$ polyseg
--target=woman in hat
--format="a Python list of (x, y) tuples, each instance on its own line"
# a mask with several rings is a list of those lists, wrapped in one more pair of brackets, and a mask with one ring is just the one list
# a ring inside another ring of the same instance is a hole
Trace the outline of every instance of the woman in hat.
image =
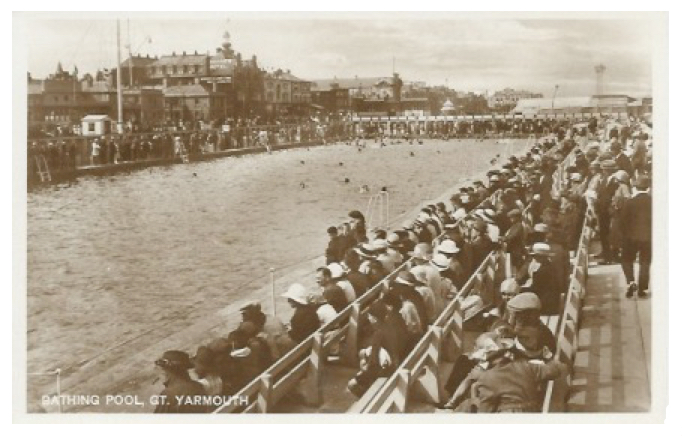
[(294, 312), (291, 319), (288, 333), (288, 337), (295, 343), (299, 343), (316, 331), (320, 326), (320, 322), (316, 312), (315, 306), (310, 303), (309, 294), (307, 290), (301, 285), (296, 283), (291, 285), (288, 289), (282, 296), (287, 299)]
[(556, 270), (551, 262), (550, 258), (552, 253), (551, 248), (547, 243), (537, 243), (532, 246), (530, 254), (531, 256), (530, 260), (521, 267), (517, 275), (517, 279), (523, 291), (535, 293), (539, 298), (542, 304), (543, 314), (548, 315), (558, 314), (560, 310), (561, 295), (560, 278), (556, 274)]
[(191, 379), (188, 371), (193, 366), (189, 356), (186, 352), (175, 350), (171, 350), (163, 353), (162, 357), (155, 361), (155, 365), (163, 371), (164, 379), (163, 383), (165, 388), (160, 395), (164, 397), (165, 401), (157, 406), (154, 413), (204, 413), (208, 411), (206, 407), (202, 405), (187, 404), (181, 401), (182, 398), (197, 396), (202, 396), (206, 394), (203, 386), (198, 382)]

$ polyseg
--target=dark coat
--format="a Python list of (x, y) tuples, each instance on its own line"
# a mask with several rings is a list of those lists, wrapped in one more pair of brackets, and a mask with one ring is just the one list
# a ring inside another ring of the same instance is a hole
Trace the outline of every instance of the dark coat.
[(517, 279), (523, 290), (536, 293), (542, 304), (542, 314), (548, 315), (559, 314), (560, 310), (562, 289), (561, 288), (561, 278), (557, 276), (556, 269), (549, 260), (543, 260), (540, 267), (533, 275), (532, 284), (526, 288), (524, 286), (530, 276), (528, 269), (530, 261), (525, 263), (520, 269), (518, 274)]
[(326, 251), (326, 264), (328, 265), (331, 263), (340, 263), (343, 259), (345, 255), (347, 248), (347, 241), (345, 241), (343, 237), (335, 236), (330, 239)]
[(337, 285), (332, 283), (324, 287), (323, 295), (327, 302), (335, 309), (337, 313), (343, 310), (349, 303), (344, 292), (342, 288)]
[(633, 165), (629, 157), (623, 153), (621, 153), (615, 158), (615, 162), (619, 170), (626, 171), (631, 178), (634, 173)]
[(482, 261), (486, 258), (490, 251), (494, 248), (494, 244), (487, 235), (484, 235), (471, 242), (472, 252), (472, 263), (474, 268), (478, 268)]
[(409, 351), (408, 347), (408, 343), (405, 339), (409, 337), (409, 333), (405, 322), (400, 313), (390, 311), (384, 320), (374, 333), (371, 340), (372, 352), (369, 359), (369, 367), (375, 367), (379, 366), (379, 356), (380, 348), (384, 348), (390, 355), (394, 369), (406, 356)]
[(165, 385), (165, 388), (160, 395), (165, 396), (165, 403), (157, 405), (154, 413), (204, 413), (208, 412), (207, 406), (186, 404), (182, 401), (178, 402), (178, 396), (188, 397), (205, 395), (205, 390), (201, 384), (191, 379), (188, 375), (184, 376), (178, 375), (171, 375)]
[(649, 193), (644, 194), (638, 194), (634, 197), (626, 201), (622, 213), (622, 219), (621, 224), (622, 232), (625, 238), (633, 241), (642, 242), (651, 242), (652, 238), (652, 199)]
[(347, 273), (347, 278), (353, 287), (358, 297), (366, 292), (369, 288), (370, 283), (368, 277), (364, 274), (358, 271), (351, 271)]
[(290, 324), (289, 337), (294, 341), (298, 343), (305, 339), (317, 330), (320, 326), (320, 322), (314, 305), (298, 306), (291, 319)]

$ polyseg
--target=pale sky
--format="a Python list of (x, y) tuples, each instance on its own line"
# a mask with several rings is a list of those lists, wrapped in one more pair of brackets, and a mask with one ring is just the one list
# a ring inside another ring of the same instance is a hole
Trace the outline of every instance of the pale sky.
[[(600, 63), (606, 65), (605, 92), (639, 96), (651, 94), (652, 41), (650, 21), (616, 20), (566, 20), (458, 19), (456, 14), (439, 15), (401, 14), (319, 14), (314, 17), (293, 13), (263, 15), (221, 12), (188, 19), (186, 14), (166, 15), (161, 19), (131, 15), (130, 21), (130, 38), (133, 54), (156, 55), (186, 52), (214, 53), (226, 29), (230, 32), (234, 48), (246, 57), (257, 54), (261, 66), (288, 69), (296, 76), (306, 79), (341, 77), (391, 75), (394, 55), (397, 70), (405, 81), (421, 80), (433, 85), (447, 84), (452, 88), (465, 91), (495, 91), (506, 87), (541, 92), (550, 98), (555, 85), (559, 85), (558, 96), (587, 96), (595, 92), (594, 66)], [(58, 60), (70, 71), (76, 64), (81, 74), (116, 65), (116, 29), (115, 16), (94, 18), (30, 20), (26, 34), (29, 70), (34, 77), (43, 77), (54, 71)], [(127, 43), (127, 19), (121, 17), (122, 46)]]

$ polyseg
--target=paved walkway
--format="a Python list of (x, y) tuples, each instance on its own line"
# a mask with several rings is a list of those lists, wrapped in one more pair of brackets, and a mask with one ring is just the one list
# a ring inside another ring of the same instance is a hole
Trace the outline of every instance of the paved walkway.
[(625, 294), (625, 281), (620, 265), (603, 266), (589, 265), (588, 289), (583, 302), (582, 317), (579, 333), (579, 346), (575, 363), (573, 380), (567, 410), (571, 412), (649, 412), (651, 405), (651, 308), (650, 299), (626, 299)]

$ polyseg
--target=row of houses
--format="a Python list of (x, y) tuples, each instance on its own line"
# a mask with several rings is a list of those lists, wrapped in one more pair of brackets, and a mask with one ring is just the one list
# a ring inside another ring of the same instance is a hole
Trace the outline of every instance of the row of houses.
[(604, 96), (546, 99), (540, 94), (510, 89), (499, 91), (488, 97), (471, 93), (459, 93), (447, 87), (430, 87), (421, 82), (405, 83), (396, 72), (391, 76), (304, 80), (283, 69), (267, 71), (260, 67), (256, 55), (247, 60), (233, 50), (228, 40), (213, 53), (175, 53), (158, 57), (132, 55), (117, 68), (79, 76), (78, 71), (66, 72), (59, 63), (54, 74), (44, 79), (35, 79), (28, 75), (28, 128), (39, 128), (45, 125), (75, 125), (86, 115), (105, 115), (117, 120), (117, 76), (120, 72), (123, 120), (129, 126), (155, 126), (190, 122), (216, 124), (228, 119), (251, 119), (257, 116), (268, 120), (315, 115), (395, 115), (482, 114), (494, 110), (524, 114), (569, 111), (589, 111), (594, 107), (610, 111), (647, 112), (647, 100), (638, 100), (625, 96)]
[[(166, 122), (191, 121), (211, 121), (229, 118), (248, 118), (256, 116), (307, 115), (311, 102), (310, 82), (298, 78), (287, 71), (266, 72), (259, 67), (255, 56), (248, 60), (242, 60), (240, 55), (228, 56), (219, 51), (215, 54), (174, 54), (156, 58), (136, 56), (125, 59), (120, 68), (122, 91), (123, 121), (137, 124), (156, 125)], [(44, 79), (35, 79), (28, 75), (28, 125), (53, 124), (67, 124), (88, 114), (101, 114), (117, 118), (117, 69), (79, 76), (77, 71), (67, 73), (59, 63), (54, 74)]]

